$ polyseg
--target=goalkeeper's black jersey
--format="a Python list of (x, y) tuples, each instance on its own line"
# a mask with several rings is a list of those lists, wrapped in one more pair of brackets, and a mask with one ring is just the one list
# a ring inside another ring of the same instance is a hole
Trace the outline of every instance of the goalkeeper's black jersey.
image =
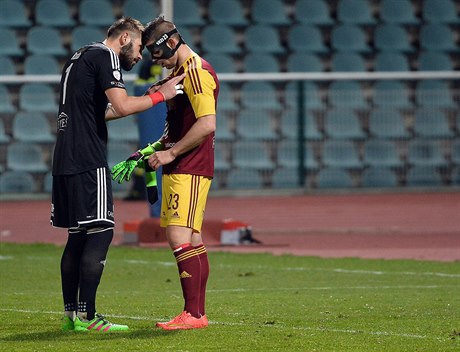
[(108, 101), (104, 90), (111, 88), (120, 88), (125, 89), (120, 67), (119, 59), (115, 52), (101, 43), (92, 43), (76, 52), (65, 65), (62, 72), (60, 94), (59, 111), (57, 119), (57, 138), (53, 161), (53, 175), (66, 175), (75, 174), (102, 167), (107, 167), (107, 128), (105, 120), (105, 112)]

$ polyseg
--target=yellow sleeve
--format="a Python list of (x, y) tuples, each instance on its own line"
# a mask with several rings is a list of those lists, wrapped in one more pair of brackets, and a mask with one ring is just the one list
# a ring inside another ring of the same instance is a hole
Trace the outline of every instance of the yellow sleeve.
[(184, 80), (184, 89), (191, 104), (196, 117), (197, 118), (207, 115), (216, 115), (216, 102), (214, 96), (214, 91), (216, 87), (216, 83), (211, 75), (208, 71), (201, 68), (190, 68)]

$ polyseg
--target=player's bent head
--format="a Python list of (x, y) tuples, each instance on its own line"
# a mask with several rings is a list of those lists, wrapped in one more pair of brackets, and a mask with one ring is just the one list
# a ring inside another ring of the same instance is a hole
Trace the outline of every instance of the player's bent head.
[(127, 16), (128, 17), (123, 17), (114, 22), (109, 28), (107, 32), (107, 38), (112, 38), (110, 39), (116, 38), (121, 35), (125, 32), (128, 32), (133, 39), (141, 36), (144, 30), (143, 24), (139, 21), (131, 17)]

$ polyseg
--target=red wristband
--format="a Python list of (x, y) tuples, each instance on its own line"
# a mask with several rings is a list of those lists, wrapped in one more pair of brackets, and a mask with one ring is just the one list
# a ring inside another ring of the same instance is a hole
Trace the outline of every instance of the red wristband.
[(151, 98), (153, 106), (164, 101), (165, 100), (163, 94), (161, 92), (157, 91), (157, 92), (149, 94), (150, 99)]

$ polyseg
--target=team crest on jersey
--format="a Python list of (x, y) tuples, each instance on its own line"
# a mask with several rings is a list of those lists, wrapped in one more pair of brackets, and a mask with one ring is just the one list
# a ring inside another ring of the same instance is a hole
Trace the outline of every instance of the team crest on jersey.
[(58, 117), (57, 124), (57, 130), (59, 131), (63, 131), (66, 129), (68, 121), (68, 115), (67, 115), (63, 112), (61, 112)]
[(120, 80), (121, 76), (121, 75), (120, 71), (116, 70), (114, 70), (113, 73), (113, 75), (116, 80)]

